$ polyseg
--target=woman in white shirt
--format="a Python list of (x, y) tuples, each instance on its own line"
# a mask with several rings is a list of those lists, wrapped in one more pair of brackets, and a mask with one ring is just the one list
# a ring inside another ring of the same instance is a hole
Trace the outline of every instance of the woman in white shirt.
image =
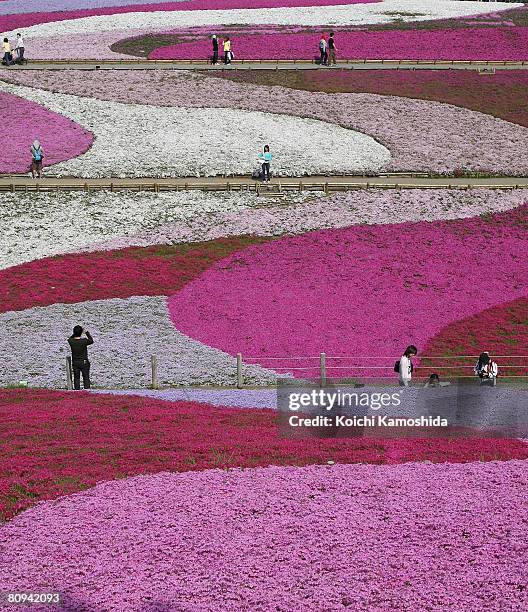
[(412, 377), (413, 367), (411, 358), (417, 354), (417, 348), (413, 345), (409, 345), (406, 349), (399, 362), (398, 373), (399, 371), (399, 382), (400, 386), (409, 386)]
[(19, 63), (23, 63), (24, 59), (24, 53), (25, 49), (24, 45), (24, 41), (22, 37), (21, 33), (17, 33), (17, 39), (15, 47), (15, 51), (17, 52), (17, 60)]

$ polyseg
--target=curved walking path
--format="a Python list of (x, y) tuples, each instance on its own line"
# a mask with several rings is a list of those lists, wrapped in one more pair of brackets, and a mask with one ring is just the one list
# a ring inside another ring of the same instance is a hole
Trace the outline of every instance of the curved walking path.
[(211, 191), (256, 191), (262, 194), (279, 195), (283, 192), (305, 190), (330, 192), (364, 188), (447, 189), (490, 188), (505, 189), (528, 188), (528, 177), (463, 178), (443, 177), (434, 177), (410, 174), (389, 174), (376, 176), (328, 176), (320, 175), (297, 177), (275, 177), (268, 183), (252, 180), (249, 176), (161, 178), (152, 177), (138, 178), (124, 178), (88, 179), (71, 177), (65, 178), (50, 177), (37, 180), (27, 176), (0, 176), (0, 192), (57, 191), (91, 191), (104, 190), (117, 191), (121, 190), (160, 191), (196, 190)]
[[(128, 70), (214, 70), (311, 70), (332, 69), (321, 65), (314, 60), (234, 60), (232, 64), (226, 66), (222, 64), (212, 65), (206, 60), (151, 60), (130, 58), (123, 60), (95, 60), (91, 59), (79, 60), (32, 60), (23, 66), (16, 65), (2, 68), (6, 72), (12, 70), (40, 70), (44, 69), (61, 70), (91, 70), (100, 69), (107, 70), (111, 69)], [(360, 59), (338, 60), (337, 68), (352, 70), (356, 69), (381, 70), (394, 69), (419, 70), (449, 70), (453, 69), (462, 70), (490, 71), (499, 70), (528, 70), (528, 61), (436, 60)]]

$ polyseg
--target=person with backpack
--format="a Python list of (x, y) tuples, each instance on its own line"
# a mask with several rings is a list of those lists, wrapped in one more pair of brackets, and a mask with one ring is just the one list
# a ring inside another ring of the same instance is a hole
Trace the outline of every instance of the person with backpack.
[(328, 57), (327, 47), (327, 43), (324, 35), (323, 35), (319, 43), (320, 57), (320, 64), (323, 65), (327, 65)]
[(336, 49), (334, 37), (334, 32), (330, 32), (328, 43), (328, 53), (329, 51), (328, 65), (336, 65)]
[(17, 56), (16, 63), (21, 64), (23, 64), (24, 60), (24, 52), (25, 50), (23, 38), (21, 34), (22, 33), (17, 33), (17, 39), (15, 49), (16, 53), (17, 51)]
[(270, 166), (272, 158), (272, 154), (271, 154), (269, 145), (265, 145), (263, 152), (258, 156), (261, 161), (262, 165), (262, 176), (264, 181), (270, 181)]
[[(82, 326), (76, 325), (73, 329), (73, 334), (67, 339), (70, 346), (72, 355), (72, 362), (74, 386), (74, 390), (80, 390), (80, 379), (81, 373), (83, 378), (83, 386), (85, 390), (91, 388), (90, 373), (90, 363), (88, 357), (88, 352), (87, 347), (95, 342), (89, 332), (84, 330)], [(86, 337), (82, 338), (83, 333)]]
[(409, 345), (406, 349), (399, 361), (396, 362), (393, 370), (399, 374), (399, 385), (405, 387), (409, 386), (412, 378), (412, 373), (414, 369), (411, 358), (417, 354), (417, 348), (413, 345)]
[(37, 178), (42, 178), (42, 168), (44, 153), (41, 145), (39, 141), (35, 140), (31, 146), (30, 150), (32, 158), (31, 167), (31, 172), (33, 178), (39, 177)]
[(224, 64), (230, 64), (232, 59), (231, 42), (229, 37), (227, 37), (224, 41), (223, 45), (224, 57)]
[(218, 64), (218, 52), (219, 48), (218, 45), (218, 40), (216, 35), (212, 35), (212, 45), (213, 49), (212, 64), (214, 65)]
[(3, 57), (2, 64), (6, 66), (9, 66), (14, 64), (13, 59), (11, 48), (11, 46), (8, 38), (6, 36), (3, 40), (3, 50), (4, 54)]
[(481, 385), (492, 386), (496, 386), (496, 381), (498, 374), (498, 364), (492, 360), (488, 352), (484, 350), (480, 355), (474, 369), (476, 375), (479, 377)]

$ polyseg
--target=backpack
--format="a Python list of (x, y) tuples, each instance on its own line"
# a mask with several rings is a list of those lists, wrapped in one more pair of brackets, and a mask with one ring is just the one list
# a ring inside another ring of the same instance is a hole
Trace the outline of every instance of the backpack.
[[(394, 372), (399, 373), (400, 365), (400, 360), (399, 360), (395, 362), (394, 367)], [(414, 368), (412, 362), (411, 363), (411, 374), (414, 370)]]
[(33, 152), (33, 159), (36, 161), (41, 161), (42, 159), (42, 150), (39, 148), (38, 150), (34, 149)]

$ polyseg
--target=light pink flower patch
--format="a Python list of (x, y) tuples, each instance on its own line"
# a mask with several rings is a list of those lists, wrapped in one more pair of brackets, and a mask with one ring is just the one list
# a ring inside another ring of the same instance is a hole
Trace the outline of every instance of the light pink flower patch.
[[(300, 236), (287, 237), (243, 250), (216, 264), (168, 300), (171, 317), (178, 330), (206, 344), (232, 354), (239, 352), (256, 358), (257, 363), (269, 365), (268, 356), (317, 356), (321, 351), (333, 356), (375, 356), (398, 355), (411, 343), (421, 348), (445, 326), (488, 308), (525, 295), (528, 261), (525, 255), (527, 244), (525, 225), (526, 206), (490, 217), (431, 223), (423, 222), (318, 231)], [(344, 370), (339, 375), (353, 375), (359, 372)], [(284, 361), (282, 365), (291, 367), (299, 363)]]
[[(394, 59), (497, 60), (528, 60), (528, 28), (524, 27), (510, 28), (505, 26), (492, 29), (435, 30), (355, 31), (338, 31), (335, 38), (339, 59), (367, 59), (390, 58)], [(311, 33), (274, 33), (238, 36), (232, 37), (232, 48), (237, 59), (311, 59), (315, 56), (319, 57), (318, 45), (321, 34), (315, 31)], [(205, 37), (201, 40), (158, 48), (150, 54), (149, 59), (203, 59), (211, 53), (211, 41)]]
[(409, 610), (460, 610), (519, 611), (528, 609), (526, 541), (528, 468), (526, 461), (455, 464), (411, 464), (395, 466), (347, 465), (272, 468), (156, 474), (103, 483), (87, 491), (34, 507), (2, 527), (0, 583), (8, 591), (62, 592), (67, 610), (111, 610), (133, 612), (230, 610), (234, 611)]
[(2, 144), (0, 152), (0, 173), (27, 172), (31, 162), (30, 147), (32, 142), (37, 138), (41, 143), (45, 154), (44, 165), (48, 166), (77, 156), (83, 153), (91, 146), (93, 139), (93, 134), (69, 119), (46, 109), (38, 104), (4, 92), (0, 92), (0, 106), (2, 121), (0, 128), (0, 140)]
[(6, 32), (10, 30), (31, 26), (37, 24), (62, 21), (100, 15), (111, 15), (123, 13), (134, 12), (205, 10), (220, 10), (254, 8), (296, 7), (311, 6), (363, 4), (377, 3), (383, 0), (317, 0), (188, 0), (156, 3), (152, 1), (141, 4), (129, 3), (125, 0), (116, 0), (115, 6), (108, 6), (104, 1), (98, 6), (97, 0), (89, 0), (77, 3), (73, 0), (57, 0), (53, 2), (38, 3), (33, 13), (20, 10), (15, 13), (0, 14), (0, 29)]

